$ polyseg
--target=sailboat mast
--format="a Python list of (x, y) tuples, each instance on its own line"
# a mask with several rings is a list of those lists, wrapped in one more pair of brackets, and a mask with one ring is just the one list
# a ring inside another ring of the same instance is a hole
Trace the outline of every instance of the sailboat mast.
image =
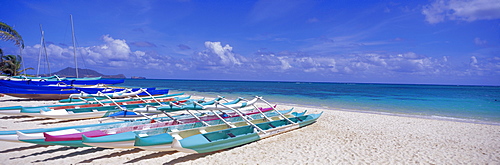
[(76, 73), (76, 78), (79, 78), (78, 69), (77, 59), (76, 54), (76, 49), (75, 36), (74, 31), (73, 18), (71, 14), (70, 17), (71, 21), (72, 33), (73, 46), (74, 52), (74, 58)]
[[(42, 47), (40, 47), (38, 59), (38, 63), (36, 76), (38, 77), (39, 75), (40, 67), (41, 57), (42, 51)], [(40, 24), (41, 37), (40, 46), (43, 46), (43, 41), (44, 33), (42, 29), (42, 25)]]
[(43, 48), (45, 55), (46, 62), (47, 64), (47, 68), (50, 75), (52, 73), (50, 68), (50, 64), (48, 59), (48, 55), (46, 47), (46, 45), (44, 37), (44, 31), (42, 30), (42, 26), (40, 23), (40, 28), (42, 35), (42, 40)]

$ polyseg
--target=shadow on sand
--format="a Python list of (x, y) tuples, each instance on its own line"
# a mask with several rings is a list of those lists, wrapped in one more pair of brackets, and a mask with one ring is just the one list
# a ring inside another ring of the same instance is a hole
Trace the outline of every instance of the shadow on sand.
[(16, 119), (29, 118), (33, 118), (31, 116), (23, 115), (19, 116), (5, 116), (0, 118), (1, 119)]
[(70, 150), (79, 148), (77, 147), (60, 147), (60, 148), (48, 150), (40, 152), (33, 153), (28, 155), (22, 155), (24, 156), (9, 158), (11, 159), (15, 159), (24, 158), (32, 156), (36, 156), (46, 154), (51, 154), (57, 152)]
[(136, 148), (135, 149), (129, 150), (118, 152), (117, 152), (110, 154), (97, 157), (85, 160), (84, 160), (78, 163), (90, 163), (95, 160), (102, 159), (110, 158), (114, 157), (118, 157), (123, 155), (137, 153), (143, 151), (142, 149)]
[[(87, 119), (72, 119), (70, 120), (61, 120), (52, 122), (48, 122), (40, 123), (42, 125), (48, 125), (53, 124), (66, 123), (78, 121), (85, 120), (89, 120)], [(57, 119), (52, 119), (55, 120), (59, 120)]]
[(31, 122), (39, 121), (50, 120), (54, 120), (50, 118), (35, 118), (33, 119), (20, 121), (16, 121), (13, 123)]
[(9, 149), (1, 151), (0, 152), (1, 153), (6, 153), (20, 151), (26, 150), (39, 148), (43, 147), (47, 147), (50, 145), (37, 145), (39, 144), (25, 147), (21, 147)]
[(86, 154), (94, 153), (97, 152), (105, 150), (108, 150), (108, 148), (89, 148), (91, 149), (82, 150), (84, 151), (79, 151), (67, 154), (57, 156), (49, 158), (42, 160), (37, 160), (30, 163), (39, 163), (48, 161), (52, 160), (63, 159), (70, 157), (79, 156)]
[(160, 157), (167, 155), (171, 155), (175, 153), (177, 153), (177, 151), (162, 151), (164, 152), (159, 152), (151, 154), (146, 155), (129, 161), (125, 162), (126, 163), (134, 163), (144, 160), (148, 159), (152, 159)]

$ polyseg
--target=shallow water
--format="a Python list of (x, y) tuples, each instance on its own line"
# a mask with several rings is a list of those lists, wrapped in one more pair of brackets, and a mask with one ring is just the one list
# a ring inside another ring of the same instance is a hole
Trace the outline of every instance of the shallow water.
[(279, 102), (335, 109), (353, 109), (375, 113), (386, 113), (400, 115), (414, 115), (422, 117), (465, 121), (482, 123), (487, 122), (500, 123), (500, 87), (496, 86), (458, 86), (436, 85), (410, 85), (386, 84), (329, 83), (283, 82), (226, 81), (182, 80), (140, 79), (128, 79), (121, 86), (149, 87), (166, 88), (176, 91), (190, 91), (185, 94), (195, 94), (205, 96), (213, 96), (222, 95), (228, 98), (262, 96), (267, 100), (271, 102)]

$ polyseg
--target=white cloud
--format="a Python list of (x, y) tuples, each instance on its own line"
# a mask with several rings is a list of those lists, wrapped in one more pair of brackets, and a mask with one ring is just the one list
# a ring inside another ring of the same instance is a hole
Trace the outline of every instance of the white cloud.
[(232, 51), (233, 48), (227, 44), (223, 47), (222, 46), (220, 42), (213, 42), (207, 41), (205, 42), (205, 46), (207, 49), (206, 53), (211, 53), (218, 56), (221, 60), (220, 62), (223, 64), (228, 65), (233, 65), (231, 64), (239, 65), (242, 63), (236, 58), (234, 53)]
[[(444, 56), (440, 58), (428, 57), (414, 52), (398, 53), (360, 53), (323, 56), (314, 55), (301, 52), (293, 52), (285, 51), (277, 53), (267, 52), (260, 52), (250, 57), (244, 57), (233, 52), (233, 47), (227, 44), (223, 46), (220, 42), (205, 42), (205, 50), (195, 53), (189, 58), (173, 58), (169, 56), (160, 55), (152, 51), (131, 51), (125, 40), (103, 36), (103, 44), (96, 46), (77, 48), (78, 54), (83, 55), (86, 65), (92, 69), (99, 68), (132, 69), (146, 69), (165, 72), (173, 72), (177, 71), (190, 72), (198, 70), (205, 70), (211, 72), (229, 72), (237, 71), (237, 73), (265, 73), (271, 75), (278, 75), (283, 74), (300, 76), (309, 75), (319, 75), (326, 77), (350, 76), (355, 77), (397, 77), (403, 75), (448, 76), (493, 75), (500, 75), (500, 57), (486, 58), (480, 55), (470, 57), (470, 61), (464, 61), (461, 66), (450, 64), (449, 60), (455, 61), (458, 59), (450, 59), (454, 56)], [(52, 64), (61, 67), (73, 66), (73, 47), (62, 47), (52, 44), (47, 47)], [(29, 61), (37, 61), (40, 45), (26, 46), (25, 51)], [(477, 38), (479, 43), (484, 43), (481, 39)]]
[[(85, 64), (92, 68), (97, 67), (132, 68), (161, 69), (170, 66), (169, 61), (169, 57), (156, 55), (154, 52), (132, 51), (126, 41), (122, 39), (115, 39), (105, 34), (102, 38), (103, 44), (95, 46), (85, 47), (77, 47), (77, 53), (79, 66), (82, 66), (81, 58), (83, 59)], [(48, 53), (49, 61), (52, 61), (50, 66), (63, 67), (74, 66), (73, 46), (63, 47), (51, 44), (46, 47)], [(32, 60), (37, 60), (41, 45), (35, 45), (33, 46), (27, 46), (25, 50), (28, 57)]]
[(429, 5), (424, 6), (422, 12), (426, 17), (426, 21), (432, 24), (442, 22), (446, 19), (453, 20), (467, 21), (469, 22), (477, 20), (491, 20), (500, 18), (500, 1), (496, 0), (437, 0)]
[(400, 54), (378, 54), (374, 53), (343, 55), (326, 57), (308, 56), (299, 53), (284, 52), (276, 54), (262, 53), (259, 55), (252, 58), (252, 64), (247, 65), (261, 70), (279, 72), (288, 71), (286, 72), (307, 73), (330, 74), (343, 74), (366, 75), (385, 75), (408, 74), (422, 75), (426, 74), (433, 75), (442, 73), (443, 70), (446, 70), (447, 57), (435, 59), (417, 54), (413, 52), (409, 52)]
[(471, 56), (469, 65), (472, 67), (477, 68), (478, 68), (478, 61), (476, 57), (475, 56)]
[(216, 42), (206, 41), (205, 44), (206, 49), (204, 51), (196, 53), (193, 57), (193, 61), (198, 68), (202, 70), (212, 70), (224, 68), (232, 68), (240, 66), (242, 62), (246, 60), (243, 56), (238, 55), (233, 52), (233, 48), (229, 45), (222, 46), (220, 42)]

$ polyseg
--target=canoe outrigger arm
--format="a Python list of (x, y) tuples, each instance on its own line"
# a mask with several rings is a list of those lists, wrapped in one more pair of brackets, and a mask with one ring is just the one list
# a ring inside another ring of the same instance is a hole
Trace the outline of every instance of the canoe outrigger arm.
[(154, 119), (140, 112), (135, 112), (153, 121), (156, 121)]
[[(145, 89), (141, 88), (140, 90), (145, 93), (149, 95), (153, 100), (159, 104), (159, 106), (165, 106), (165, 104), (164, 104), (161, 102), (160, 102), (153, 96), (148, 92), (147, 93), (147, 88)], [(146, 103), (148, 102), (143, 99), (137, 94), (134, 95), (137, 97), (137, 98), (145, 103)]]
[(188, 113), (199, 121), (206, 126), (211, 126), (209, 124), (202, 120), (197, 116), (190, 111), (188, 110), (186, 110)]
[[(261, 115), (268, 121), (272, 121), (272, 119), (268, 117), (268, 116), (263, 113), (265, 112), (262, 112), (260, 108), (259, 108), (254, 104), (252, 104), (253, 107), (260, 112)], [(242, 98), (244, 101), (249, 101), (249, 100)]]
[[(222, 121), (228, 126), (232, 128), (236, 128), (236, 126), (235, 126), (229, 122), (228, 122), (222, 117), (217, 113), (213, 111), (215, 110), (209, 110), (213, 113)], [(194, 104), (195, 104), (202, 107), (203, 109), (204, 107), (204, 106), (197, 102), (194, 102)], [(204, 121), (203, 121), (196, 116), (194, 117), (197, 118), (197, 119), (205, 124)], [(194, 116), (193, 114), (190, 115)]]
[(125, 111), (126, 111), (126, 109), (122, 107), (117, 103), (116, 104), (115, 100), (113, 100), (110, 96), (106, 95), (99, 91), (96, 93), (101, 94), (103, 94), (105, 96), (111, 101), (113, 102), (111, 103), (114, 103), (120, 110)]
[(245, 117), (244, 117), (242, 113), (236, 109), (233, 108), (229, 106), (223, 104), (217, 101), (216, 100), (215, 104), (220, 105), (226, 108), (233, 110), (234, 112), (238, 113), (239, 116), (243, 119), (250, 125), (258, 130), (259, 132), (266, 133), (265, 131), (250, 121)]
[(143, 92), (147, 94), (156, 102), (161, 105), (165, 105), (163, 104), (156, 99), (155, 97), (145, 90)]
[(294, 124), (296, 123), (290, 120), (290, 119), (285, 116), (268, 102), (261, 97), (256, 96), (258, 99), (262, 101), (268, 105), (273, 108), (273, 110), (277, 112), (281, 117), (285, 119), (292, 124)]

